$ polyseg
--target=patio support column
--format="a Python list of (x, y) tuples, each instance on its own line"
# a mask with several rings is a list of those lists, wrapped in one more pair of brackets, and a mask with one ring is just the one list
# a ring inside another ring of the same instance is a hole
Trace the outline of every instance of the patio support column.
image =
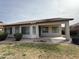
[[(39, 38), (39, 29), (38, 25), (34, 25), (31, 25), (30, 28), (30, 38)], [(33, 26), (35, 27), (35, 29), (34, 28), (33, 30)], [(34, 30), (35, 30), (35, 32), (34, 34)]]
[(19, 26), (19, 33), (21, 33), (21, 26)]
[(15, 27), (12, 27), (12, 34), (15, 34)]
[(33, 38), (33, 25), (31, 25), (30, 28), (30, 38)]
[(62, 29), (60, 24), (59, 29), (59, 34), (61, 37), (62, 33)]
[(69, 21), (65, 22), (65, 34), (66, 40), (70, 40), (70, 32), (69, 25)]
[(39, 38), (39, 25), (36, 25), (36, 37)]
[(0, 27), (0, 31), (5, 32), (5, 30), (3, 26), (1, 29)]

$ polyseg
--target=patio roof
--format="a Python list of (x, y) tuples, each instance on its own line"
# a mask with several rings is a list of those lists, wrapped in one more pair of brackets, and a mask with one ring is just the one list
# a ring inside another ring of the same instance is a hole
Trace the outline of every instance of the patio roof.
[(47, 19), (43, 19), (30, 21), (26, 21), (20, 22), (10, 24), (6, 24), (3, 26), (10, 26), (21, 25), (34, 24), (42, 23), (55, 22), (66, 21), (73, 20), (73, 18), (51, 18)]

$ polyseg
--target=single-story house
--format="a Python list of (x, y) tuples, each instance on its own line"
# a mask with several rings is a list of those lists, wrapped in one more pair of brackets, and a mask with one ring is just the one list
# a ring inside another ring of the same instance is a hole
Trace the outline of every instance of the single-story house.
[(66, 39), (70, 39), (70, 35), (69, 22), (71, 20), (73, 20), (73, 18), (51, 18), (49, 19), (44, 19), (31, 21), (17, 22), (19, 23), (7, 24), (3, 25), (3, 31), (7, 32), (8, 33), (8, 37), (14, 37), (14, 33), (18, 33), (18, 32), (23, 34), (23, 38), (35, 38), (48, 37), (58, 37), (62, 36), (62, 26), (60, 25), (64, 24), (65, 26), (65, 35)]

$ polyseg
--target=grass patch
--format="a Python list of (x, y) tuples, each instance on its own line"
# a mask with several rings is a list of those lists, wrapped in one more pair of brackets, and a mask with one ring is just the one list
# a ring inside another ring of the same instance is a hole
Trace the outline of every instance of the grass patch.
[(78, 54), (79, 56), (79, 47), (77, 45), (65, 44), (54, 44), (56, 45), (50, 44), (52, 45), (46, 44), (37, 44), (31, 43), (27, 43), (25, 44), (1, 44), (0, 47), (0, 59), (7, 59), (5, 58), (10, 59), (8, 58), (13, 59), (11, 58), (16, 59), (36, 59), (34, 58), (39, 59), (53, 59), (51, 58), (56, 59), (78, 59), (79, 58)]

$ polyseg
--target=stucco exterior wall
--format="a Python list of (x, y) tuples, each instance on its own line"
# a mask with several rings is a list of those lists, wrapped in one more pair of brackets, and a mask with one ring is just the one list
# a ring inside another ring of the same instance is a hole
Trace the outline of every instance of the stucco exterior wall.
[[(54, 22), (52, 23), (44, 23), (40, 24), (28, 25), (20, 25), (19, 27), (19, 31), (21, 34), (21, 27), (25, 27), (29, 26), (30, 28), (30, 34), (29, 35), (25, 34), (23, 34), (23, 38), (39, 38), (39, 26), (49, 26), (49, 33), (41, 33), (43, 37), (44, 36), (54, 36), (55, 37), (63, 35), (61, 33), (62, 27), (61, 29), (61, 24), (64, 24), (66, 22)], [(59, 31), (57, 33), (53, 33), (52, 30), (51, 26), (53, 25), (53, 26), (57, 26)], [(15, 27), (17, 26), (11, 26), (12, 28), (12, 36), (11, 34), (7, 36), (10, 37), (15, 37), (13, 36), (15, 32)], [(37, 27), (36, 28), (36, 34), (33, 34), (33, 26)], [(7, 27), (8, 27), (8, 26), (7, 25)]]
[[(23, 34), (23, 38), (39, 38), (39, 29), (38, 29), (38, 25), (22, 25), (22, 26), (19, 26), (19, 33), (21, 33), (21, 27), (27, 27), (28, 26), (30, 27), (30, 34)], [(12, 26), (12, 34), (8, 34), (8, 37), (14, 37), (15, 29), (16, 26)], [(36, 27), (36, 34), (33, 34), (33, 26), (35, 26)], [(6, 27), (6, 28), (9, 28), (9, 27)], [(11, 26), (10, 26), (11, 27)]]

